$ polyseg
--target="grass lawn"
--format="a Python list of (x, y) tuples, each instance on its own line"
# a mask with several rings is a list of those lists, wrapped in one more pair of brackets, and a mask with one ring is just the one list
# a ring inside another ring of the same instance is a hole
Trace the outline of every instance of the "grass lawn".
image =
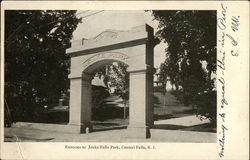
[[(195, 115), (193, 111), (191, 106), (185, 106), (177, 101), (174, 96), (167, 92), (165, 96), (159, 93), (153, 93), (158, 99), (154, 106), (154, 126), (151, 130), (153, 137), (152, 141), (182, 141), (181, 139), (172, 139), (172, 134), (175, 135), (179, 134), (183, 137), (184, 141), (190, 141), (193, 134), (198, 135), (199, 139), (194, 139), (195, 142), (202, 142), (207, 140), (203, 138), (209, 135), (207, 141), (212, 141), (209, 139), (213, 139), (216, 128), (211, 126), (207, 122), (201, 122)], [(123, 101), (116, 96), (112, 96), (106, 99), (106, 105), (103, 111), (106, 112), (104, 118), (94, 119), (92, 120), (93, 126), (93, 133), (88, 135), (87, 137), (83, 134), (74, 136), (76, 137), (75, 141), (90, 141), (91, 139), (96, 140), (105, 141), (106, 139), (110, 139), (110, 137), (105, 139), (106, 134), (110, 132), (122, 136), (124, 131), (127, 127), (129, 123), (128, 118), (124, 119), (123, 116)], [(60, 141), (54, 132), (54, 138), (52, 140), (45, 137), (50, 137), (51, 133), (44, 131), (32, 131), (27, 129), (23, 131), (16, 128), (6, 128), (5, 131), (13, 129), (20, 133), (25, 132), (36, 135), (38, 136), (21, 136), (17, 137), (6, 134), (5, 139), (6, 142), (25, 141), (35, 141), (39, 142), (48, 141)], [(47, 119), (44, 123), (68, 124), (68, 110), (65, 111), (61, 110), (59, 111), (46, 112)], [(161, 137), (157, 134), (167, 134), (167, 137)], [(67, 135), (66, 133), (64, 137), (66, 141)], [(39, 137), (40, 134), (45, 136)], [(113, 141), (121, 141), (115, 139)], [(100, 137), (105, 137), (101, 140)], [(68, 137), (69, 140), (73, 140), (72, 139)], [(165, 138), (164, 140), (158, 138)], [(179, 129), (182, 132), (178, 132)], [(60, 136), (64, 134), (60, 133)]]
[[(129, 123), (128, 118), (124, 119), (124, 112), (123, 101), (118, 96), (112, 95), (105, 100), (105, 106), (95, 111), (92, 116), (92, 120), (93, 126), (94, 131), (100, 131), (116, 129), (121, 129), (126, 128)], [(156, 91), (154, 94), (155, 99), (154, 108), (154, 121), (156, 122), (161, 120), (165, 120), (184, 117), (196, 114), (193, 111), (191, 106), (185, 106), (177, 101), (175, 97), (169, 93), (167, 93), (164, 95)], [(63, 110), (49, 110), (40, 115), (42, 116), (37, 123), (46, 123), (63, 124), (67, 124), (69, 120), (69, 112), (68, 108)], [(178, 129), (187, 130), (187, 128), (170, 126), (168, 127), (165, 126), (164, 129)], [(199, 130), (202, 130), (203, 126), (199, 126)], [(206, 125), (205, 130), (209, 130)], [(128, 116), (128, 107), (126, 110)], [(196, 129), (198, 126), (195, 127), (192, 129)]]

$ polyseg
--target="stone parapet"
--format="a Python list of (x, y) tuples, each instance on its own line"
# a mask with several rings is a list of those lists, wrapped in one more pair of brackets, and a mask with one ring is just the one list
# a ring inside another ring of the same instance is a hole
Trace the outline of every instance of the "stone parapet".
[(140, 41), (146, 43), (146, 41), (148, 38), (148, 32), (146, 31), (152, 31), (148, 28), (151, 28), (147, 25), (142, 25), (132, 28), (133, 29), (127, 31), (111, 30), (107, 30), (101, 33), (95, 37), (90, 39), (84, 39), (76, 40), (72, 41), (71, 46), (72, 47), (68, 49), (67, 48), (66, 53), (70, 55), (75, 53), (76, 52), (94, 49), (106, 46), (110, 46), (119, 44), (120, 48), (121, 47), (123, 43), (132, 41), (131, 45), (136, 44), (137, 41)]

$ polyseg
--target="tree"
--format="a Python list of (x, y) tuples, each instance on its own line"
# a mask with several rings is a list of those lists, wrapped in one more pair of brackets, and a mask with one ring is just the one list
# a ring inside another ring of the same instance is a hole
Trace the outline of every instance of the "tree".
[[(171, 85), (175, 85), (175, 87), (178, 91), (179, 87), (180, 76), (178, 72), (179, 67), (178, 64), (174, 63), (174, 61), (170, 61), (170, 58), (166, 58), (164, 62), (165, 63), (161, 63), (160, 68), (160, 79), (162, 82), (166, 82), (168, 80), (168, 76), (171, 84)], [(163, 87), (166, 88), (166, 86)]]
[(129, 74), (126, 70), (128, 66), (128, 65), (125, 64), (120, 62), (116, 62), (111, 64), (110, 64), (103, 67), (96, 71), (97, 75), (99, 75), (99, 77), (104, 76), (103, 81), (104, 79), (104, 83), (107, 87), (115, 89), (114, 90), (114, 94), (118, 96), (123, 100), (124, 104), (124, 118), (126, 118), (126, 106), (128, 105), (129, 95)]
[(114, 89), (114, 94), (118, 95), (121, 98), (125, 101), (127, 101), (129, 97), (129, 75), (127, 71), (126, 70), (128, 66), (126, 64), (122, 63), (114, 63), (116, 64), (112, 64), (109, 68), (109, 72), (105, 80), (109, 83), (109, 87), (113, 87)]
[(200, 70), (202, 61), (208, 62), (206, 68), (208, 72), (208, 76), (211, 80), (211, 74), (216, 71), (216, 11), (156, 11), (151, 11), (154, 17), (159, 23), (157, 35), (160, 39), (168, 44), (168, 46), (166, 49), (166, 59), (161, 68), (161, 72), (163, 72), (165, 76), (168, 75), (172, 83), (181, 83), (187, 75), (181, 75), (184, 68), (191, 68), (191, 73), (189, 74), (194, 74), (196, 76), (200, 76), (199, 73), (204, 74), (199, 71)]
[(76, 11), (71, 10), (6, 10), (5, 13), (5, 89), (5, 98), (11, 111), (14, 121), (21, 120), (32, 120), (36, 118), (39, 111), (44, 104), (52, 104), (58, 101), (62, 91), (65, 92), (69, 87), (68, 75), (69, 61), (69, 57), (66, 56), (65, 49), (69, 47), (73, 32), (76, 28), (81, 19), (76, 17)]
[[(216, 11), (170, 11), (156, 10), (151, 12), (155, 20), (159, 21), (158, 32), (156, 33), (159, 38), (167, 44), (166, 50), (166, 60), (161, 66), (162, 80), (168, 76), (170, 78), (170, 82), (175, 85), (178, 91), (180, 85), (182, 89), (181, 94), (182, 99), (185, 104), (197, 104), (197, 95), (206, 92), (212, 92), (214, 88), (214, 82), (212, 79), (211, 75), (216, 72)], [(201, 65), (205, 63), (207, 64), (205, 70)], [(211, 94), (205, 94), (208, 96)]]
[(122, 63), (117, 63), (117, 65), (112, 64), (110, 72), (111, 71), (113, 73), (109, 74), (108, 78), (110, 83), (110, 87), (114, 87), (115, 89), (114, 94), (118, 95), (119, 97), (123, 99), (124, 105), (124, 119), (128, 118), (127, 117), (126, 112), (127, 114), (126, 107), (128, 106), (129, 92), (129, 74), (126, 70), (128, 66), (126, 64)]

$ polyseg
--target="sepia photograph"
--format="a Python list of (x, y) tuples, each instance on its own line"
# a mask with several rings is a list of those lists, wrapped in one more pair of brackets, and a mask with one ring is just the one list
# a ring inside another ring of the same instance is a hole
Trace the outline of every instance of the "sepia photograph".
[(145, 141), (172, 142), (216, 142), (216, 11), (182, 10), (146, 10), (121, 11), (99, 10), (95, 11), (57, 10), (5, 10), (5, 53), (4, 112), (4, 131), (5, 142), (19, 141), (52, 142), (129, 142)]
[[(47, 2), (30, 2), (29, 6), (19, 3), (5, 2), (1, 11), (1, 143), (1, 152), (3, 159), (49, 159), (79, 159), (98, 159), (102, 157), (108, 159), (220, 159), (245, 159), (248, 141), (249, 127), (245, 127), (249, 118), (249, 84), (245, 83), (249, 80), (249, 58), (249, 38), (244, 32), (249, 33), (249, 7), (241, 13), (236, 9), (247, 3), (242, 2), (237, 6), (236, 2), (180, 2), (117, 2), (64, 2), (59, 3), (53, 2), (50, 7)], [(232, 151), (235, 145), (239, 146), (233, 153)], [(182, 147), (183, 154), (178, 153)]]

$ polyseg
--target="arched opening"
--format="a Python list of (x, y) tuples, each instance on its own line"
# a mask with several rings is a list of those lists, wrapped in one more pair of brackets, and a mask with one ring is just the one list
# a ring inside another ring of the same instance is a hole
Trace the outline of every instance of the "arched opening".
[(83, 77), (87, 75), (88, 76), (90, 75), (94, 77), (89, 84), (90, 85), (91, 99), (91, 109), (89, 109), (91, 113), (90, 119), (90, 123), (92, 128), (92, 132), (107, 130), (119, 129), (123, 129), (127, 128), (128, 124), (128, 118), (129, 110), (128, 112), (129, 105), (128, 107), (129, 74), (126, 70), (129, 65), (119, 60), (109, 59), (101, 59), (103, 60), (96, 61), (90, 64), (84, 69), (83, 73)]

